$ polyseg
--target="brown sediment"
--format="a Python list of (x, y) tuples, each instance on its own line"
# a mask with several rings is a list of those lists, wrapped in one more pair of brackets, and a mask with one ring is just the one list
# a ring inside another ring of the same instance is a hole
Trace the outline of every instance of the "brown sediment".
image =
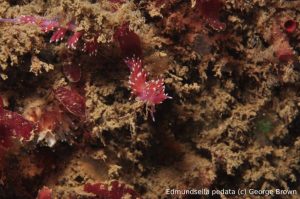
[[(50, 18), (59, 17), (68, 20), (75, 19), (78, 31), (86, 32), (82, 39), (88, 39), (92, 35), (98, 35), (99, 53), (92, 57), (80, 50), (68, 50), (64, 41), (53, 44), (48, 43), (51, 33), (42, 33), (37, 26), (29, 24), (0, 23), (0, 95), (4, 100), (4, 108), (21, 114), (30, 121), (40, 117), (48, 107), (62, 107), (53, 95), (53, 89), (66, 85), (77, 90), (86, 100), (87, 118), (83, 121), (70, 113), (65, 113), (67, 128), (53, 132), (49, 129), (41, 134), (35, 134), (29, 143), (16, 142), (14, 148), (9, 149), (1, 160), (0, 198), (35, 198), (39, 189), (45, 186), (51, 188), (55, 198), (92, 198), (92, 195), (83, 191), (86, 183), (106, 183), (117, 180), (131, 186), (144, 198), (178, 198), (186, 196), (173, 196), (165, 194), (166, 189), (288, 189), (300, 191), (299, 183), (300, 171), (299, 104), (299, 75), (300, 32), (299, 27), (292, 33), (284, 32), (283, 22), (288, 18), (300, 22), (298, 1), (249, 1), (225, 0), (218, 19), (227, 26), (225, 30), (215, 30), (195, 10), (195, 1), (126, 1), (122, 3), (113, 3), (109, 1), (51, 1), (34, 0), (30, 1), (7, 1), (0, 3), (0, 18), (15, 18), (22, 15), (38, 15)], [(172, 97), (156, 107), (155, 122), (151, 120), (145, 104), (130, 95), (128, 80), (129, 71), (122, 58), (118, 46), (113, 40), (114, 29), (129, 21), (131, 28), (141, 39), (145, 69), (152, 78), (164, 77), (167, 94)], [(82, 75), (79, 82), (68, 82), (62, 71), (66, 55), (80, 66)], [(276, 53), (283, 45), (294, 53), (286, 60), (280, 60)], [(290, 199), (298, 195), (289, 195)], [(223, 196), (231, 199), (235, 196)]]

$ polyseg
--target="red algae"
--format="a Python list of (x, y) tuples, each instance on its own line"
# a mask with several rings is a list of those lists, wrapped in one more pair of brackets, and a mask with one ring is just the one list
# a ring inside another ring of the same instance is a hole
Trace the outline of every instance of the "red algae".
[(135, 33), (133, 31), (129, 30), (129, 23), (126, 23), (117, 28), (114, 34), (114, 39), (119, 43), (122, 54), (124, 58), (130, 57), (128, 58), (130, 58), (134, 56), (139, 57), (143, 56), (142, 55), (142, 51), (141, 42), (139, 36)]
[(283, 27), (284, 25), (284, 28), (287, 33), (291, 33), (295, 32), (296, 28), (297, 30), (298, 24), (295, 20), (290, 19), (285, 21)]
[(85, 100), (76, 90), (65, 87), (60, 87), (54, 90), (54, 94), (57, 100), (72, 114), (80, 118), (84, 119), (86, 116), (86, 111)]
[(30, 122), (25, 119), (19, 114), (8, 110), (2, 109), (0, 109), (0, 122), (1, 132), (3, 133), (4, 137), (2, 142), (5, 146), (5, 140), (9, 139), (11, 137), (17, 137), (23, 140), (29, 140), (33, 131), (34, 127), (33, 123)]
[(273, 26), (272, 33), (272, 40), (273, 46), (275, 53), (276, 57), (282, 62), (286, 62), (290, 60), (294, 57), (295, 54), (292, 48), (289, 43), (287, 36), (280, 30), (279, 26), (278, 26), (274, 24)]
[(97, 195), (95, 196), (97, 197), (109, 199), (121, 199), (125, 197), (129, 197), (133, 199), (137, 199), (139, 198), (141, 199), (136, 192), (132, 189), (128, 187), (123, 183), (119, 183), (118, 181), (113, 181), (109, 184), (98, 183), (92, 184), (89, 183), (84, 186), (84, 191), (90, 193)]
[(80, 81), (81, 77), (81, 70), (80, 66), (74, 63), (67, 63), (63, 65), (63, 72), (66, 78), (71, 82), (75, 83)]
[(38, 194), (37, 199), (52, 199), (52, 190), (47, 187), (44, 186), (43, 188), (39, 190)]
[(219, 20), (220, 14), (220, 12), (224, 4), (223, 3), (221, 0), (197, 0), (196, 3), (195, 9), (202, 15), (210, 26), (216, 30), (224, 30), (226, 27), (225, 23), (223, 23)]

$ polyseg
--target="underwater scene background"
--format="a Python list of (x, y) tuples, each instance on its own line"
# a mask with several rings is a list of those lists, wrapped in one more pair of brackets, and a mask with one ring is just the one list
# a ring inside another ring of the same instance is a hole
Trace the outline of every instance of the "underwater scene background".
[(250, 1), (228, 0), (1, 0), (0, 6), (0, 199), (45, 199), (64, 198), (68, 199), (189, 198), (299, 198), (300, 186), (300, 43), (300, 0), (254, 0)]

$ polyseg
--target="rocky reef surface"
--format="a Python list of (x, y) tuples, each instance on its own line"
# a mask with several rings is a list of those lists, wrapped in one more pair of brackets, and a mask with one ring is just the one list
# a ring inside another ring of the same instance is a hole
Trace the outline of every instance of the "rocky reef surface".
[[(229, 0), (16, 0), (2, 0), (0, 4), (0, 199), (101, 198), (110, 199), (135, 198), (299, 198), (300, 190), (300, 57), (300, 28), (300, 0), (255, 0), (249, 1)], [(167, 190), (219, 190), (224, 192), (215, 195), (167, 194)], [(247, 191), (247, 195), (237, 195), (238, 189)]]

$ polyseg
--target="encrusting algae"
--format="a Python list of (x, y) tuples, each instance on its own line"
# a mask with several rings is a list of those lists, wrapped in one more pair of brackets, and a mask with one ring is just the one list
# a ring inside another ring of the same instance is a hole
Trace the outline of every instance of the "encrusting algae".
[[(101, 198), (110, 199), (133, 198), (192, 198), (196, 195), (180, 194), (167, 194), (172, 190), (202, 190), (198, 198), (299, 198), (300, 157), (299, 116), (300, 44), (300, 1), (257, 0), (251, 1), (219, 0), (152, 0), (148, 1), (114, 0), (67, 0), (61, 1), (45, 0), (5, 0), (0, 3), (0, 155), (1, 165), (0, 198), (44, 199), (57, 198)], [(238, 195), (237, 190), (248, 190), (246, 195)], [(221, 190), (213, 197), (212, 190)]]

